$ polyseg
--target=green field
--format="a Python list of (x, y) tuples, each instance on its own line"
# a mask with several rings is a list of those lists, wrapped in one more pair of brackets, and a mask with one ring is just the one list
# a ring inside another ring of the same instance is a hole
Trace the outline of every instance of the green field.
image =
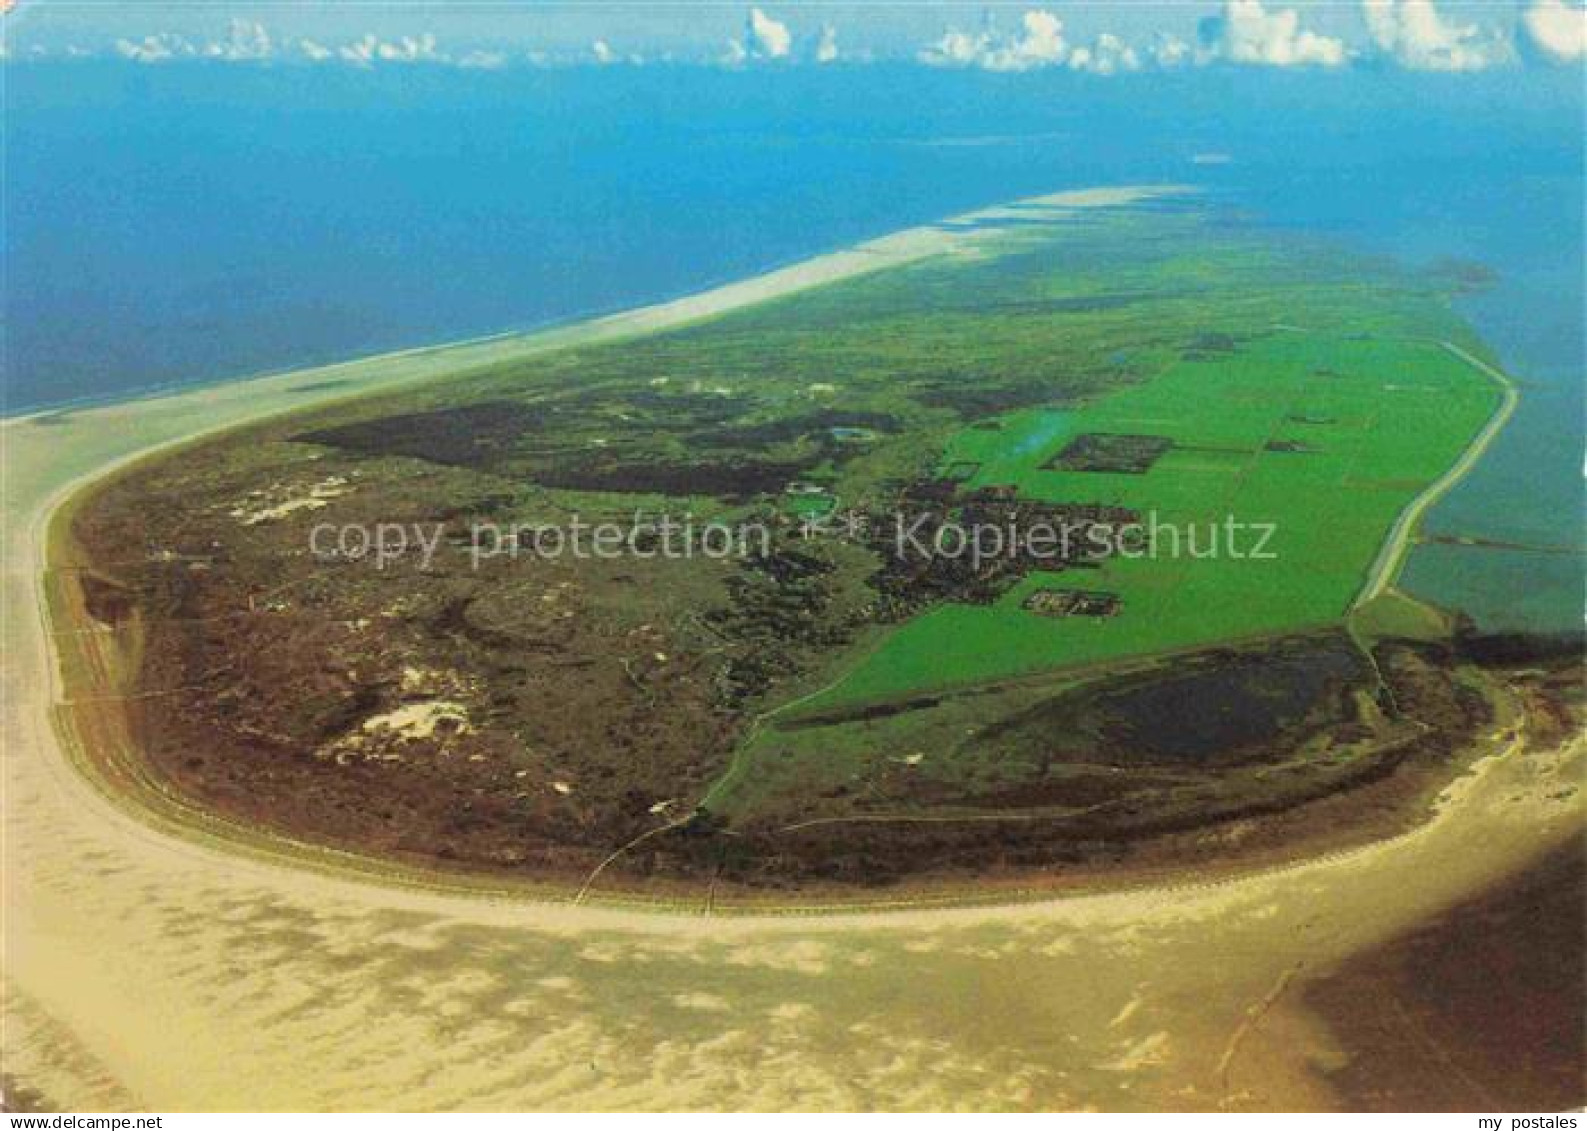
[[(801, 707), (814, 712), (844, 701), (879, 698), (1247, 637), (1292, 631), (1341, 621), (1362, 585), (1366, 571), (1402, 508), (1449, 466), (1496, 409), (1501, 395), (1493, 383), (1434, 341), (1359, 339), (1333, 332), (1278, 332), (1217, 361), (1177, 361), (1157, 376), (1070, 411), (1012, 413), (1003, 430), (968, 429), (950, 441), (942, 465), (979, 464), (966, 488), (1011, 485), (1024, 497), (1057, 502), (1092, 502), (1129, 507), (1181, 532), (1180, 554), (1165, 534), (1158, 558), (1112, 558), (1078, 581), (1072, 572), (1029, 577), (992, 606), (943, 605), (899, 629), (829, 691)], [(1175, 446), (1143, 474), (1043, 469), (1043, 464), (1075, 436), (1087, 433), (1142, 434), (1172, 438)], [(1119, 595), (1121, 610), (1109, 618), (1043, 618), (1021, 607), (1032, 591), (1064, 582)], [(1257, 540), (1254, 524), (1272, 524), (1262, 560), (1250, 556)], [(1231, 542), (1223, 522), (1229, 515), (1252, 529)], [(1300, 445), (1304, 451), (1270, 449), (1274, 442)]]

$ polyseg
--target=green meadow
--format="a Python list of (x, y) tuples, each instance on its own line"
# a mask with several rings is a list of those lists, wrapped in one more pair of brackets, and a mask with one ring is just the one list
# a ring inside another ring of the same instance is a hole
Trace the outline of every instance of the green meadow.
[[(1011, 413), (1002, 429), (968, 428), (948, 444), (942, 467), (979, 465), (966, 488), (1012, 486), (1020, 496), (1055, 503), (1098, 503), (1128, 508), (1164, 527), (1148, 557), (1110, 557), (1093, 570), (1031, 575), (991, 606), (943, 604), (901, 627), (833, 687), (801, 709), (819, 710), (840, 702), (880, 698), (1326, 625), (1345, 618), (1384, 539), (1401, 511), (1454, 461), (1499, 405), (1497, 386), (1435, 341), (1352, 337), (1335, 331), (1281, 331), (1217, 360), (1177, 360), (1158, 375), (1069, 411)], [(1167, 436), (1174, 446), (1142, 474), (1057, 470), (1043, 466), (1077, 435), (1102, 433)], [(1067, 585), (1116, 594), (1122, 600), (1115, 616), (1048, 618), (1022, 607), (1036, 589)], [(1242, 524), (1231, 537), (1228, 518)]]

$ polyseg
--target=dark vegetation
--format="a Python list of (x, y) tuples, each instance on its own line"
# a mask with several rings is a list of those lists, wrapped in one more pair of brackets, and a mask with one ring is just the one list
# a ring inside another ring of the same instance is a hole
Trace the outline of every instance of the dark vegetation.
[(1174, 446), (1170, 438), (1158, 436), (1103, 434), (1087, 434), (1076, 437), (1059, 452), (1046, 466), (1061, 470), (1144, 474), (1159, 458)]
[(738, 709), (757, 700), (779, 683), (805, 671), (812, 653), (840, 648), (852, 639), (854, 626), (838, 613), (837, 565), (815, 548), (798, 544), (780, 545), (770, 555), (750, 557), (728, 583), (730, 603), (709, 615), (709, 622), (727, 639), (736, 645), (732, 658), (718, 675), (718, 686), (725, 708)]
[(1025, 758), (1040, 763), (1044, 776), (1054, 765), (1210, 765), (1240, 763), (1266, 757), (1275, 761), (1297, 746), (1303, 733), (1329, 730), (1336, 740), (1350, 736), (1334, 725), (1354, 714), (1348, 696), (1367, 676), (1360, 656), (1345, 639), (1277, 645), (1257, 653), (1209, 652), (1176, 666), (1170, 673), (1110, 682), (1099, 688), (1061, 695), (986, 728), (977, 736), (987, 759)]
[(1044, 616), (1065, 617), (1071, 616), (1106, 617), (1115, 615), (1122, 608), (1122, 600), (1116, 593), (1071, 589), (1048, 588), (1037, 591), (1025, 600), (1023, 607), (1030, 611)]
[[(972, 754), (980, 773), (944, 780), (895, 763), (861, 783), (839, 784), (813, 803), (806, 799), (717, 835), (663, 838), (646, 846), (646, 868), (716, 871), (720, 878), (755, 886), (803, 882), (880, 885), (922, 874), (1005, 873), (1126, 860), (1144, 845), (1229, 823), (1281, 817), (1309, 803), (1440, 767), (1490, 715), (1486, 699), (1473, 685), (1451, 677), (1447, 652), (1393, 645), (1377, 656), (1400, 708), (1388, 718), (1361, 696), (1361, 660), (1342, 639), (1288, 641), (1273, 658), (1263, 652), (1208, 654), (1183, 667), (1058, 694), (985, 731), (958, 740), (960, 757)], [(790, 727), (864, 725), (864, 712), (839, 719), (797, 720)], [(934, 813), (931, 823), (896, 819), (909, 811)], [(1270, 686), (1262, 672), (1271, 661), (1281, 669)], [(936, 701), (926, 700), (905, 709), (932, 712)]]
[(547, 411), (515, 401), (495, 400), (417, 413), (404, 413), (303, 433), (292, 438), (298, 441), (382, 457), (408, 457), (446, 465), (485, 469), (509, 457), (524, 436), (541, 434), (547, 423)]
[[(1008, 488), (985, 488), (963, 493), (951, 481), (932, 479), (912, 483), (902, 492), (896, 512), (875, 515), (864, 525), (881, 565), (870, 581), (877, 591), (876, 620), (895, 624), (941, 601), (989, 605), (1034, 570), (1049, 573), (1094, 566), (1099, 559), (1097, 547), (1110, 544), (1106, 537), (1091, 538), (1094, 527), (1109, 531), (1138, 519), (1134, 511), (1097, 505), (1062, 505), (1027, 501)], [(953, 551), (960, 531), (1015, 531), (1002, 552), (986, 555)], [(1034, 530), (1053, 531), (1056, 538), (1039, 540), (1025, 536)], [(908, 540), (900, 540), (900, 528), (908, 532)], [(935, 552), (939, 544), (949, 548), (947, 552)]]

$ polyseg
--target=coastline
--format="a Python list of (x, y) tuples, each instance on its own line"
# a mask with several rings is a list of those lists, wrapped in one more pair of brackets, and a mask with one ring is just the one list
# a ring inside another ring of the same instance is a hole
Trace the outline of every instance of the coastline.
[[(663, 328), (850, 274), (942, 252), (950, 234), (924, 228), (696, 297), (545, 334), (424, 349), (70, 414), (62, 423), (0, 422), (5, 453), (5, 969), (8, 1065), (68, 1108), (105, 1107), (109, 1093), (149, 1108), (412, 1106), (418, 1096), (442, 1106), (554, 1107), (566, 1100), (556, 1076), (580, 1069), (578, 1095), (620, 1106), (796, 1106), (865, 1102), (845, 1089), (859, 1075), (885, 1082), (887, 1058), (905, 1058), (927, 1082), (906, 1106), (932, 1106), (937, 1086), (976, 1106), (1074, 1106), (1108, 1101), (1123, 1076), (1139, 1077), (1136, 1104), (1193, 1090), (1206, 1103), (1279, 1107), (1306, 1092), (1302, 1049), (1266, 1084), (1238, 1077), (1252, 1048), (1246, 1006), (1287, 985), (1298, 960), (1314, 971), (1364, 949), (1501, 880), (1580, 828), (1582, 797), (1560, 793), (1582, 770), (1582, 745), (1549, 756), (1506, 728), (1488, 737), (1494, 751), (1447, 789), (1432, 818), (1401, 836), (1247, 875), (983, 906), (833, 909), (720, 918), (608, 905), (573, 906), (416, 882), (410, 885), (238, 851), (225, 837), (187, 838), (150, 825), (100, 794), (63, 752), (50, 718), (59, 685), (41, 574), (50, 521), (80, 490), (120, 465), (303, 404), (300, 387), (334, 379), (347, 383), (308, 391), (320, 403), (397, 387), (478, 364)], [(663, 1035), (672, 1022), (684, 1036), (661, 1081), (624, 1058), (620, 1024), (567, 993), (594, 968), (626, 980), (624, 1008)], [(873, 1067), (823, 1040), (820, 1016), (789, 1009), (819, 979), (834, 1012), (858, 1025), (879, 1011), (897, 1025), (872, 1035), (881, 1062)], [(752, 1073), (725, 1087), (722, 1059), (761, 1065), (761, 1043), (722, 1046), (721, 1034), (764, 1024), (769, 1017), (792, 1035), (784, 1081)], [(995, 966), (1064, 1000), (1002, 1000), (1011, 1037), (977, 1029), (981, 990), (961, 1000), (954, 988), (976, 985)], [(460, 1042), (447, 1028), (448, 1009), (460, 1002), (495, 1028)], [(441, 999), (407, 995), (399, 976), (423, 977), (451, 987)], [(1024, 1080), (1024, 1095), (978, 1090), (991, 1078)], [(348, 1027), (347, 1000), (384, 1024)], [(1073, 1049), (1048, 1034), (1057, 1015), (1077, 1041)], [(708, 1022), (698, 1033), (675, 1019), (699, 1014)], [(949, 1058), (929, 1038), (954, 1032)], [(1230, 1061), (1247, 1096), (1232, 1099)], [(449, 1090), (426, 1094), (441, 1073)]]

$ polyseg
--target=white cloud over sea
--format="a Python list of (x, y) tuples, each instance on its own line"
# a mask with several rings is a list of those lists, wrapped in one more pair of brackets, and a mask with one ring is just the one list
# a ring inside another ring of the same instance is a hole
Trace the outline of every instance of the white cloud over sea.
[(368, 33), (354, 41), (334, 46), (310, 38), (276, 41), (261, 23), (233, 19), (226, 38), (201, 42), (173, 33), (155, 33), (139, 39), (120, 38), (114, 44), (114, 52), (121, 57), (138, 63), (158, 64), (184, 60), (204, 60), (236, 63), (294, 59), (314, 63), (337, 61), (366, 69), (382, 63), (435, 63), (474, 67), (505, 64), (506, 56), (500, 52), (472, 51), (455, 57), (440, 50), (436, 36), (429, 33), (385, 39)]
[(988, 19), (977, 32), (967, 32), (952, 28), (948, 29), (939, 40), (918, 52), (917, 59), (927, 65), (945, 67), (975, 67), (991, 71), (1018, 72), (1063, 64), (1069, 56), (1070, 47), (1063, 34), (1063, 21), (1050, 11), (1039, 9), (1024, 12), (1017, 32), (1005, 35), (996, 31)]
[(1407, 69), (1427, 71), (1477, 71), (1514, 60), (1514, 47), (1498, 29), (1443, 16), (1431, 0), (1363, 0), (1363, 15), (1373, 42), (1379, 52)]
[(1296, 9), (1266, 9), (1259, 0), (1227, 0), (1220, 14), (1203, 20), (1199, 27), (1203, 61), (1221, 61), (1235, 64), (1280, 67), (1312, 66), (1338, 67), (1347, 61), (1347, 48), (1341, 39), (1316, 32), (1303, 27)]
[(167, 33), (158, 33), (147, 36), (140, 40), (121, 38), (116, 41), (114, 47), (117, 54), (126, 59), (141, 63), (159, 63), (181, 58), (190, 58), (196, 55), (197, 51), (193, 44), (183, 37)]
[(779, 59), (789, 57), (792, 44), (792, 36), (788, 25), (768, 15), (760, 7), (751, 9), (747, 23), (745, 42), (746, 53), (752, 58)]
[(1562, 0), (1538, 0), (1523, 14), (1522, 25), (1528, 43), (1546, 59), (1555, 63), (1578, 63), (1587, 58), (1587, 7), (1567, 3)]
[(421, 64), (488, 70), (530, 66), (677, 64), (743, 67), (761, 64), (810, 65), (909, 58), (928, 67), (1008, 73), (1066, 70), (1101, 75), (1208, 66), (1335, 69), (1355, 64), (1433, 72), (1475, 72), (1527, 62), (1578, 64), (1587, 54), (1587, 11), (1580, 0), (1524, 0), (1513, 10), (1441, 0), (1349, 0), (1350, 7), (1325, 9), (1285, 0), (1207, 0), (1201, 19), (1183, 9), (1158, 9), (1156, 16), (1098, 7), (1068, 10), (1059, 5), (993, 10), (976, 25), (948, 24), (935, 36), (881, 50), (865, 39), (866, 21), (853, 13), (840, 25), (826, 8), (817, 20), (806, 9), (746, 5), (737, 34), (726, 40), (656, 42), (631, 22), (612, 17), (610, 33), (591, 15), (591, 35), (579, 43), (467, 41), (462, 47), (444, 41), (439, 30), (365, 32), (354, 37), (303, 34), (305, 26), (281, 33), (255, 20), (230, 19), (221, 35), (204, 36), (185, 30), (122, 35), (96, 47), (58, 43), (10, 49), (9, 58), (113, 56), (148, 65), (183, 62), (337, 64), (359, 68)]
[(917, 61), (930, 66), (945, 68), (974, 68), (997, 72), (1020, 72), (1059, 67), (1099, 74), (1111, 74), (1142, 69), (1142, 54), (1118, 35), (1105, 32), (1088, 42), (1076, 42), (1067, 36), (1064, 21), (1049, 9), (1031, 9), (1021, 15), (1016, 31), (1001, 34), (989, 20), (973, 33), (949, 27), (939, 39), (917, 52)]
[(821, 29), (814, 55), (815, 61), (822, 64), (833, 62), (839, 58), (839, 52), (836, 27), (831, 24), (824, 24)]

